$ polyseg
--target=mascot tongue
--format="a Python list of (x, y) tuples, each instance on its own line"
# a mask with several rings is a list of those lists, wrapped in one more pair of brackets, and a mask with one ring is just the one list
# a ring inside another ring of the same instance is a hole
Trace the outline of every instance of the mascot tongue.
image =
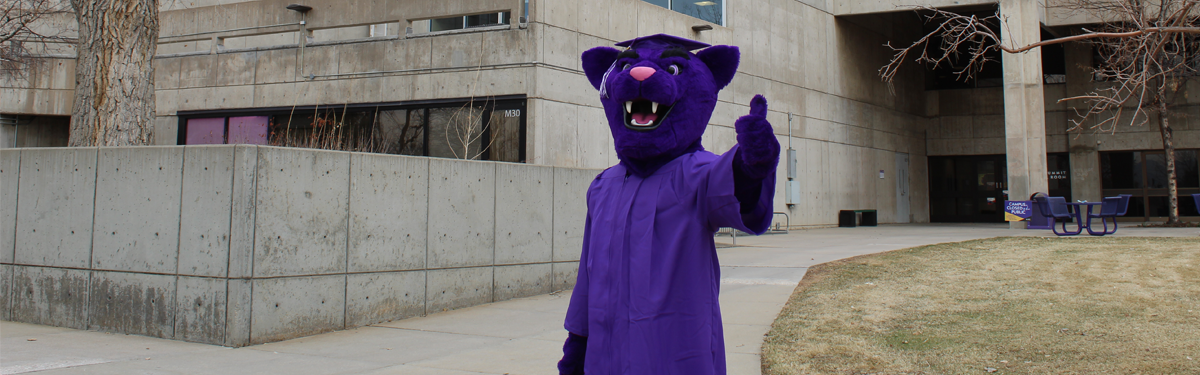
[(655, 121), (659, 117), (654, 113), (633, 113), (632, 117), (636, 125), (649, 125)]

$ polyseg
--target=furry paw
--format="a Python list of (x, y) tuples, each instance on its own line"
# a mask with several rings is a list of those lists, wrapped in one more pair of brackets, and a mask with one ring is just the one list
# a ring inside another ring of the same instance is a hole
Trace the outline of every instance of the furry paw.
[(735, 122), (735, 127), (739, 149), (738, 168), (748, 177), (755, 179), (762, 179), (774, 172), (780, 158), (780, 145), (773, 133), (773, 128), (766, 119), (767, 109), (767, 100), (761, 95), (756, 95), (751, 102), (749, 114), (741, 117)]
[(569, 336), (563, 346), (564, 356), (558, 363), (559, 375), (583, 375), (585, 358), (587, 337), (569, 333)]

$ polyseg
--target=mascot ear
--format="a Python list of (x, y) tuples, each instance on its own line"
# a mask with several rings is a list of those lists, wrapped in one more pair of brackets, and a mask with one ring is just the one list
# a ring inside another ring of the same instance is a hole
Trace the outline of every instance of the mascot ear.
[(601, 83), (604, 75), (614, 62), (616, 61), (619, 51), (613, 48), (607, 47), (596, 47), (585, 51), (582, 55), (582, 67), (588, 79), (596, 89), (600, 89)]
[(740, 53), (738, 47), (734, 46), (721, 45), (717, 45), (706, 48), (697, 53), (697, 57), (706, 64), (712, 73), (717, 89), (722, 89), (730, 83), (736, 72), (740, 59)]

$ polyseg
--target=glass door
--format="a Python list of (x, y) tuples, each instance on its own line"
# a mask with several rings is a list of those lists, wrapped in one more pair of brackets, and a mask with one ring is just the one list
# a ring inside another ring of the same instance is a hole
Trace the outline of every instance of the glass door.
[(1004, 218), (1003, 213), (1003, 203), (1005, 199), (1006, 179), (1007, 173), (1004, 155), (930, 157), (930, 206), (931, 222), (1002, 222)]

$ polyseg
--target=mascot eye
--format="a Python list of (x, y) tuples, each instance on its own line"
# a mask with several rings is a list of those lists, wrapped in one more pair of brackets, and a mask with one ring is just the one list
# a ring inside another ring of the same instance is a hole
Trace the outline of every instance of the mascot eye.
[(680, 69), (677, 65), (673, 64), (669, 66), (668, 66), (666, 70), (671, 74), (674, 75), (678, 75), (680, 70)]
[(623, 70), (629, 70), (631, 68), (631, 64), (625, 64), (622, 69)]

